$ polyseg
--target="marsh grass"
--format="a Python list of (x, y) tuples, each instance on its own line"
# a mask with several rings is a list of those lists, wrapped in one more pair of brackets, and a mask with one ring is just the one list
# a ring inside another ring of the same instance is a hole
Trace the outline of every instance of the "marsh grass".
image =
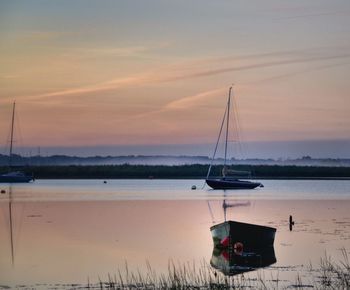
[(345, 249), (341, 249), (343, 258), (341, 262), (337, 263), (333, 262), (330, 256), (325, 255), (325, 257), (321, 259), (320, 263), (320, 267), (318, 270), (319, 275), (317, 281), (320, 286), (318, 289), (350, 289), (350, 263), (348, 255)]
[[(175, 263), (171, 259), (168, 263), (166, 271), (162, 273), (158, 273), (152, 268), (151, 264), (147, 260), (145, 271), (136, 270), (131, 272), (126, 261), (123, 268), (117, 270), (113, 275), (108, 272), (107, 279), (104, 280), (99, 277), (97, 282), (91, 283), (89, 276), (87, 279), (87, 284), (69, 284), (53, 289), (104, 289), (108, 290), (123, 289), (221, 289), (255, 289), (259, 290), (280, 289), (314, 289), (318, 290), (343, 289), (350, 289), (350, 263), (346, 249), (341, 249), (343, 257), (340, 262), (334, 262), (331, 257), (326, 254), (320, 260), (319, 266), (315, 269), (311, 263), (301, 273), (297, 273), (293, 281), (280, 280), (279, 276), (280, 274), (279, 269), (266, 271), (263, 269), (259, 269), (255, 272), (250, 272), (250, 274), (241, 274), (233, 276), (226, 276), (203, 260), (201, 263)], [(25, 289), (37, 289), (29, 287)]]
[(281, 283), (278, 270), (274, 273), (265, 271), (262, 269), (256, 271), (254, 275), (249, 275), (241, 274), (233, 276), (226, 276), (203, 261), (198, 264), (194, 262), (182, 264), (177, 264), (170, 260), (167, 269), (164, 273), (157, 273), (148, 261), (146, 263), (146, 271), (142, 272), (138, 270), (131, 272), (127, 263), (125, 263), (124, 269), (119, 269), (115, 275), (107, 274), (107, 281), (102, 281), (99, 277), (99, 282), (95, 284), (88, 283), (87, 288), (92, 289), (197, 289), (259, 289), (257, 290), (277, 289), (350, 289), (350, 264), (346, 249), (341, 249), (343, 257), (341, 262), (336, 263), (327, 255), (321, 258), (319, 266), (315, 268), (310, 264), (307, 268), (303, 277), (298, 273), (293, 281)]

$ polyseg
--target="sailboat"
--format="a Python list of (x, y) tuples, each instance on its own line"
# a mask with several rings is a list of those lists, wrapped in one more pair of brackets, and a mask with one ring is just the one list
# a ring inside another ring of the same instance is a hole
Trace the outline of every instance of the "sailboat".
[[(227, 149), (228, 145), (230, 113), (232, 85), (229, 90), (229, 93), (227, 105), (224, 116), (221, 126), (218, 139), (216, 145), (212, 159), (212, 161), (207, 174), (206, 181), (207, 185), (214, 189), (253, 189), (257, 187), (263, 187), (262, 183), (245, 180), (226, 176), (230, 173), (237, 173), (227, 168)], [(211, 169), (215, 156), (225, 120), (226, 120), (225, 148), (224, 165), (222, 171), (222, 177), (216, 178), (209, 178)]]
[[(33, 176), (28, 175), (23, 172), (19, 171), (10, 171), (10, 172), (2, 174), (0, 174), (0, 183), (26, 183), (34, 180)], [(11, 131), (10, 143), (9, 162), (9, 166), (11, 169), (12, 165), (13, 145), (14, 126), (15, 116), (15, 101), (13, 104), (12, 116)]]

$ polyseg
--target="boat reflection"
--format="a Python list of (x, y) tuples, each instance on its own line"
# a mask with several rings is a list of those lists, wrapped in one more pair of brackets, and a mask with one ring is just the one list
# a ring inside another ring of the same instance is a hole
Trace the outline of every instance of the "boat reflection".
[(273, 245), (272, 247), (267, 247), (258, 249), (244, 250), (240, 251), (238, 248), (238, 250), (226, 248), (227, 249), (222, 248), (214, 247), (210, 263), (212, 267), (220, 271), (225, 275), (230, 276), (239, 274), (259, 269), (260, 268), (269, 266), (275, 263), (276, 259)]

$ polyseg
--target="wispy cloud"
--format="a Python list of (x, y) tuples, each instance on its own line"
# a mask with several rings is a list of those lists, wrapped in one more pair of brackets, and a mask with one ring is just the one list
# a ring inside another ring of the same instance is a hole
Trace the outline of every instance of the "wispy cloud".
[(312, 72), (325, 70), (330, 68), (342, 66), (346, 66), (350, 65), (350, 62), (343, 62), (339, 63), (335, 63), (306, 68), (301, 70), (289, 72), (284, 74), (281, 74), (270, 77), (263, 78), (259, 80), (247, 82), (244, 82), (244, 84), (255, 84), (259, 83), (268, 82), (279, 80), (289, 79), (291, 77), (298, 76), (307, 73)]
[(202, 92), (192, 95), (186, 96), (176, 100), (167, 103), (163, 106), (157, 109), (127, 117), (128, 120), (132, 120), (146, 118), (157, 115), (167, 115), (168, 113), (181, 111), (183, 112), (185, 111), (190, 112), (197, 108), (202, 104), (206, 104), (211, 103), (209, 99), (217, 98), (221, 96), (225, 95), (226, 91), (227, 91), (227, 87), (219, 88)]
[(29, 42), (33, 42), (37, 43), (38, 42), (43, 42), (47, 43), (72, 33), (72, 32), (51, 31), (30, 30), (26, 30), (16, 35), (16, 40), (20, 41)]
[(311, 13), (307, 13), (294, 15), (281, 17), (275, 19), (282, 20), (294, 19), (303, 18), (319, 17), (326, 16), (332, 16), (336, 15), (347, 14), (350, 12), (349, 10), (344, 10), (346, 11), (335, 11), (327, 12)]
[(218, 89), (212, 90), (185, 97), (171, 102), (165, 105), (162, 110), (164, 111), (169, 110), (191, 109), (199, 105), (203, 99), (215, 97), (219, 96), (223, 94), (224, 94), (225, 90), (224, 88), (220, 88)]
[(0, 79), (8, 79), (6, 80), (11, 79), (15, 79), (19, 78), (19, 75), (13, 75), (7, 74), (9, 75), (0, 75)]
[(28, 95), (27, 100), (33, 100), (46, 98), (53, 97), (70, 96), (75, 95), (81, 95), (110, 90), (117, 89), (124, 86), (131, 85), (135, 83), (139, 82), (143, 79), (140, 77), (127, 77), (125, 78), (121, 78), (108, 81), (99, 84), (88, 86), (63, 90), (52, 92), (37, 95), (29, 96)]
[(339, 59), (350, 58), (350, 54), (346, 53), (346, 54), (335, 55), (323, 56), (313, 56), (296, 58), (281, 60), (277, 60), (257, 63), (245, 65), (238, 66), (234, 66), (210, 70), (205, 70), (186, 75), (180, 76), (174, 76), (168, 79), (165, 79), (165, 81), (174, 80), (178, 80), (183, 79), (204, 77), (221, 74), (231, 72), (237, 71), (241, 71), (255, 69), (292, 64), (304, 63), (315, 62), (330, 60)]
[(161, 42), (156, 44), (148, 45), (134, 45), (122, 46), (114, 47), (116, 46), (94, 47), (79, 47), (69, 50), (72, 52), (77, 54), (81, 57), (103, 56), (124, 57), (131, 57), (144, 56), (164, 48), (171, 46), (171, 42)]

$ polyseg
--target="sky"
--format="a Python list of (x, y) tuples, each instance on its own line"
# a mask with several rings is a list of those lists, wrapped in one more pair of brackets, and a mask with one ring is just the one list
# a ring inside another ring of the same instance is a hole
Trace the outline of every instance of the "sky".
[[(200, 0), (96, 1), (86, 0), (64, 1), (0, 1), (0, 141), (3, 148), (8, 142), (12, 105), (16, 101), (17, 146), (52, 148), (75, 148), (79, 156), (79, 148), (100, 148), (94, 153), (105, 154), (101, 148), (116, 148), (114, 154), (118, 155), (118, 148), (138, 148), (136, 153), (145, 154), (150, 147), (161, 148), (162, 153), (171, 154), (175, 145), (184, 154), (195, 154), (199, 145), (215, 143), (225, 108), (229, 87), (234, 84), (234, 109), (237, 114), (236, 126), (239, 130), (239, 140), (247, 144), (296, 144), (320, 144), (320, 148), (328, 147), (317, 155), (328, 156), (350, 157), (349, 147), (350, 133), (350, 2), (346, 0), (274, 1)], [(266, 146), (260, 153), (258, 147), (254, 149), (256, 154), (268, 157), (274, 154), (287, 157), (290, 152), (281, 145), (277, 151)], [(304, 150), (297, 146), (293, 155), (311, 154), (318, 150), (314, 145)]]

